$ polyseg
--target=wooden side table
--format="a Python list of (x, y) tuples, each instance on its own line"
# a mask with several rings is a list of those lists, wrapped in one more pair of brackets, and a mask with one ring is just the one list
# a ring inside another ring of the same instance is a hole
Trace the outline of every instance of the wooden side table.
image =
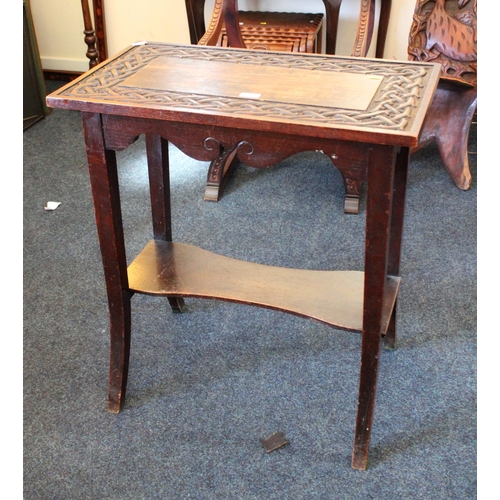
[[(110, 316), (110, 357), (108, 411), (119, 412), (125, 398), (130, 350), (132, 297), (136, 293), (166, 295), (173, 309), (182, 312), (185, 297), (205, 297), (270, 308), (314, 319), (341, 329), (362, 332), (362, 339), (358, 405), (352, 464), (357, 470), (367, 467), (381, 341), (394, 348), (396, 337), (396, 304), (400, 280), (399, 270), (409, 149), (417, 144), (419, 132), (439, 79), (440, 65), (301, 54), (267, 53), (260, 51), (150, 43), (145, 42), (130, 47), (47, 97), (48, 106), (81, 111), (97, 226), (104, 268)], [(314, 271), (269, 267), (216, 255), (199, 248), (173, 241), (170, 204), (168, 140), (191, 157), (208, 162), (229, 149), (244, 162), (255, 167), (271, 166), (300, 151), (319, 150), (332, 159), (358, 157), (356, 168), (365, 171), (367, 184), (366, 239), (363, 271)], [(145, 134), (149, 173), (154, 237), (128, 267), (120, 202), (116, 153), (134, 143), (140, 134)]]

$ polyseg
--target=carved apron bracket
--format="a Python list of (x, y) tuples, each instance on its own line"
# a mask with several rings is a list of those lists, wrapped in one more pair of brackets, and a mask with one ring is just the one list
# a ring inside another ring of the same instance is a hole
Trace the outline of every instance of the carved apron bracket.
[(247, 141), (239, 141), (236, 145), (229, 148), (223, 148), (215, 138), (210, 137), (205, 140), (205, 148), (209, 150), (214, 149), (213, 144), (218, 146), (221, 152), (220, 156), (211, 162), (208, 172), (204, 198), (207, 201), (218, 201), (223, 190), (233, 170), (238, 162), (238, 151), (242, 148), (249, 149), (245, 154), (250, 156), (253, 152), (253, 146)]

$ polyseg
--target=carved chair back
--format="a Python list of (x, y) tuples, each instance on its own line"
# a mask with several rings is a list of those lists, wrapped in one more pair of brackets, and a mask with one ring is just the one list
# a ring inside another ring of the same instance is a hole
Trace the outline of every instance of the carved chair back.
[(408, 51), (410, 60), (427, 61), (440, 63), (442, 67), (442, 79), (455, 81), (473, 87), (477, 87), (477, 0), (417, 0), (410, 31)]
[[(245, 44), (241, 35), (239, 28), (238, 4), (237, 0), (214, 0), (214, 6), (211, 19), (208, 28), (205, 28), (204, 12), (205, 0), (185, 0), (190, 34), (191, 44), (216, 45), (220, 37), (221, 30), (225, 24), (229, 45), (236, 48), (245, 48)], [(353, 49), (351, 55), (362, 57), (366, 56), (371, 42), (374, 28), (376, 0), (361, 0), (357, 31)], [(325, 53), (335, 55), (339, 15), (342, 0), (323, 0), (326, 15), (325, 18), (326, 36)], [(381, 58), (383, 54), (391, 7), (391, 0), (380, 0), (381, 5), (380, 9), (376, 53), (376, 57)]]

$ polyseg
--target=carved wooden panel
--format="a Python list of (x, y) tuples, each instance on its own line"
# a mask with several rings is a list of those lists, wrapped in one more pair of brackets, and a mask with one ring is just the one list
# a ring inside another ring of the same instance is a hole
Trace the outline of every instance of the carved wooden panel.
[[(102, 102), (117, 104), (174, 109), (183, 109), (253, 118), (283, 119), (290, 123), (336, 125), (341, 124), (354, 127), (363, 127), (402, 131), (410, 130), (415, 119), (421, 97), (421, 91), (433, 73), (434, 67), (427, 64), (411, 65), (396, 62), (365, 59), (333, 58), (329, 56), (255, 52), (247, 50), (223, 49), (209, 47), (146, 43), (131, 48), (115, 60), (111, 60), (81, 81), (69, 86), (61, 93), (61, 97), (68, 99)], [(293, 68), (318, 72), (329, 72), (364, 75), (372, 77), (381, 76), (382, 80), (367, 109), (352, 109), (336, 108), (331, 105), (313, 105), (286, 103), (274, 101), (210, 95), (206, 94), (155, 88), (135, 88), (124, 85), (125, 80), (153, 61), (159, 61), (163, 56), (197, 61), (214, 61), (227, 64), (229, 73), (233, 64), (254, 65), (257, 69), (267, 65), (284, 68)]]
[(440, 63), (442, 67), (442, 78), (459, 81), (472, 86), (477, 86), (477, 0), (417, 0), (410, 32), (408, 52), (410, 60), (425, 61)]

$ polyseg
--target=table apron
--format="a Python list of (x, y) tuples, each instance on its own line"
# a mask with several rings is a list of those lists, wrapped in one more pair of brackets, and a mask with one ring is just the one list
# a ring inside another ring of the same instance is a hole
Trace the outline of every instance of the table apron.
[(311, 137), (306, 137), (298, 135), (238, 129), (219, 126), (166, 121), (126, 117), (118, 115), (103, 115), (103, 129), (106, 149), (117, 151), (125, 149), (137, 140), (141, 134), (150, 134), (162, 136), (191, 158), (201, 161), (212, 161), (219, 157), (221, 151), (236, 148), (238, 159), (244, 164), (254, 167), (270, 167), (295, 154), (306, 151), (318, 151), (330, 158), (334, 165), (342, 171), (345, 167), (351, 173), (356, 172), (355, 177), (364, 180), (369, 153), (373, 146), (359, 142)]

